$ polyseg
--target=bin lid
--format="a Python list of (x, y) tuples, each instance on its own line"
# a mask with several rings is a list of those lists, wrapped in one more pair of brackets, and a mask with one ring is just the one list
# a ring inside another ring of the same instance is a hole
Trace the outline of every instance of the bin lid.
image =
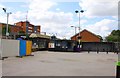
[(17, 40), (24, 40), (21, 38), (17, 38)]

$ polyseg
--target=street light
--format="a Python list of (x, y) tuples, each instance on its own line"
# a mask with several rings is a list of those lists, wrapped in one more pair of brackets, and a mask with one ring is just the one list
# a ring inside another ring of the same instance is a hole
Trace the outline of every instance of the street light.
[(76, 10), (75, 13), (79, 13), (79, 35), (78, 39), (79, 43), (79, 49), (80, 47), (80, 38), (81, 40), (80, 33), (80, 28), (81, 30), (80, 25), (80, 13), (83, 13), (85, 11), (83, 10), (80, 11)]
[(4, 12), (7, 14), (7, 21), (6, 32), (6, 39), (8, 35), (9, 37), (8, 29), (8, 25), (9, 15), (13, 13), (9, 12), (6, 12), (6, 8), (3, 8)]
[[(70, 26), (75, 28), (75, 36), (76, 34), (76, 28), (78, 27), (74, 26)], [(75, 39), (76, 41), (76, 36)]]

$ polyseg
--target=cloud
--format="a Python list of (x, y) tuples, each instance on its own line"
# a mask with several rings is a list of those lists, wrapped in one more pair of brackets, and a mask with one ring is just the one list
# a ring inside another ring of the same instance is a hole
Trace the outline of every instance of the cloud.
[[(5, 23), (7, 22), (6, 19), (7, 18), (5, 12), (4, 13), (3, 8), (7, 8), (1, 3), (0, 4), (0, 19), (1, 17), (0, 22)], [(5, 17), (6, 17), (6, 18), (5, 19)]]
[(0, 4), (0, 8), (6, 7), (4, 5)]
[(58, 23), (62, 24), (60, 23), (66, 23), (70, 21), (71, 19), (72, 21), (72, 13), (58, 12), (49, 11), (49, 9), (56, 6), (57, 4), (57, 3), (46, 0), (41, 2), (42, 1), (34, 0), (30, 3), (29, 7), (30, 9), (28, 15), (29, 16), (31, 17), (29, 18), (33, 18), (37, 21), (38, 20), (42, 22), (51, 22), (49, 23), (53, 22), (58, 24)]
[(60, 8), (55, 9), (58, 11), (60, 11)]
[(71, 33), (75, 32), (71, 30), (70, 25), (71, 24), (61, 24), (49, 23), (45, 22), (47, 23), (41, 23), (42, 29), (41, 28), (42, 32), (47, 32), (48, 35), (49, 33), (52, 34), (56, 34), (57, 32), (57, 37), (62, 38), (65, 36), (68, 40), (73, 34)]
[[(69, 39), (70, 37), (74, 35), (74, 29), (69, 26), (73, 25), (78, 26), (78, 20), (77, 22), (73, 20), (73, 14), (70, 12), (63, 12), (57, 8), (58, 3), (53, 1), (47, 0), (42, 1), (36, 0), (31, 0), (31, 1), (27, 3), (29, 3), (28, 8), (28, 19), (32, 24), (37, 25), (41, 25), (41, 30), (42, 32), (53, 33), (53, 34), (57, 33), (57, 35), (60, 39), (61, 38), (65, 37)], [(117, 10), (116, 2), (112, 2), (109, 0), (110, 2), (107, 2), (108, 0), (102, 1), (104, 0), (97, 1), (99, 0), (81, 0), (80, 5), (85, 11), (81, 16), (80, 24), (82, 29), (84, 28), (89, 30), (94, 33), (103, 36), (107, 36), (113, 29), (117, 29), (117, 20), (105, 19), (102, 20), (95, 23), (91, 25), (92, 24), (85, 26), (86, 23), (89, 23), (89, 21), (83, 18), (84, 15), (88, 17), (111, 16), (115, 19), (116, 19), (117, 15), (116, 8)], [(26, 12), (25, 12), (18, 11), (10, 15), (9, 19), (9, 23), (14, 24), (16, 22), (20, 21), (24, 21), (26, 17)], [(6, 23), (6, 16), (3, 12), (1, 16), (0, 14), (0, 18), (4, 18), (2, 19), (0, 19), (0, 22), (2, 22)], [(52, 11), (51, 10), (52, 7), (55, 7), (57, 11), (56, 12)], [(106, 9), (103, 9), (104, 8)], [(84, 27), (83, 26), (84, 24)]]
[(0, 0), (0, 2), (27, 2), (25, 3), (32, 1), (30, 0)]
[(0, 22), (5, 23), (8, 21), (4, 21), (7, 19), (3, 17), (6, 17), (3, 15), (2, 17), (0, 14), (0, 18), (3, 18), (1, 19), (0, 20)]
[(102, 35), (100, 36), (104, 37), (110, 34), (111, 31), (115, 29), (118, 29), (117, 21), (108, 19), (104, 19), (100, 21), (95, 23), (95, 24), (85, 26), (85, 30), (86, 29), (98, 35)]
[[(83, 20), (80, 20), (80, 27), (83, 28), (85, 26), (82, 26), (88, 22), (89, 21), (85, 19), (81, 19)], [(71, 26), (74, 26), (79, 27), (79, 21), (75, 22), (72, 22)]]
[(0, 14), (4, 13), (3, 8), (6, 8), (4, 5), (3, 6), (1, 2), (0, 4)]
[(42, 29), (41, 27), (42, 32), (53, 33), (57, 33), (59, 37), (62, 36), (60, 37), (66, 36), (67, 38), (71, 36), (69, 35), (67, 35), (66, 31), (69, 31), (70, 25), (70, 24), (73, 20), (73, 14), (69, 12), (67, 13), (60, 11), (56, 12), (52, 11), (49, 10), (53, 7), (56, 7), (57, 5), (57, 3), (55, 2), (50, 1), (46, 0), (41, 2), (42, 1), (36, 0), (34, 0), (30, 3), (29, 8), (30, 9), (28, 13), (28, 17), (31, 23), (41, 25)]
[[(26, 13), (21, 11), (16, 11), (18, 12), (12, 12), (12, 14), (9, 14), (9, 18), (8, 21), (9, 19), (8, 23), (10, 24), (14, 24), (16, 22), (20, 21), (25, 20), (26, 16)], [(0, 13), (0, 18), (3, 18), (1, 19), (0, 20), (0, 22), (5, 23), (7, 22), (7, 14), (3, 12), (5, 11), (2, 10), (3, 7), (7, 9), (7, 13), (12, 11), (9, 11), (15, 7), (7, 6), (0, 4), (0, 10), (1, 8)]]
[(90, 1), (86, 0), (81, 0), (81, 2), (79, 4), (82, 9), (86, 10), (84, 14), (87, 16), (117, 16), (118, 12), (118, 0), (88, 0)]
[[(90, 19), (94, 21), (94, 19), (92, 18), (100, 19), (102, 20), (100, 21), (98, 21), (95, 23), (84, 26), (84, 28), (89, 30), (94, 33), (100, 35), (104, 37), (108, 35), (108, 33), (109, 35), (111, 31), (115, 29), (118, 29), (118, 24), (116, 23), (118, 23), (117, 19), (118, 13), (118, 0), (88, 0), (90, 1), (86, 0), (81, 0), (81, 2), (79, 4), (82, 9), (86, 11), (82, 14), (85, 16), (85, 17)], [(112, 19), (110, 18), (111, 19), (107, 18), (106, 20), (105, 16), (112, 17)], [(100, 17), (104, 17), (104, 19), (101, 19), (102, 18)]]
[[(60, 11), (56, 12), (49, 10), (53, 7), (56, 7), (57, 9), (56, 5), (57, 7), (57, 3), (52, 1), (46, 0), (42, 1), (36, 0), (31, 0), (31, 1), (27, 3), (29, 3), (28, 8), (29, 8), (28, 11), (28, 19), (30, 22), (31, 23), (35, 25), (41, 25), (41, 32), (53, 33), (57, 33), (57, 36), (61, 38), (66, 37), (68, 38), (72, 36), (70, 35), (72, 32), (71, 33), (69, 29), (70, 29), (71, 22), (73, 21), (73, 14), (69, 12), (67, 13)], [(11, 14), (10, 13), (9, 19), (9, 23), (12, 24), (13, 24), (20, 21), (25, 21), (26, 15), (27, 15), (26, 12), (18, 11), (16, 12), (15, 12)], [(3, 13), (3, 16), (0, 15), (0, 18), (4, 18), (5, 19), (0, 19), (0, 22), (6, 23), (6, 18), (3, 17), (6, 17), (6, 14)]]
[[(20, 11), (17, 11), (17, 12), (10, 14), (9, 13), (9, 18), (8, 21), (9, 19), (8, 23), (10, 24), (13, 24), (20, 21), (25, 21), (26, 19), (26, 13), (24, 11), (24, 13)], [(5, 23), (7, 22), (7, 14), (3, 13), (5, 14), (0, 15), (0, 18), (3, 18), (1, 19), (0, 20), (0, 22)]]

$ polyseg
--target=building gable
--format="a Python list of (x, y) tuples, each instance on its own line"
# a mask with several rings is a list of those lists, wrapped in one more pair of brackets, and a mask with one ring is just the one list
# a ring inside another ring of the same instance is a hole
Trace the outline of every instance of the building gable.
[[(84, 30), (80, 32), (80, 33), (81, 38), (82, 36), (81, 41), (86, 42), (100, 42), (100, 38), (98, 36), (91, 32), (85, 29), (86, 30)], [(79, 33), (71, 37), (71, 40), (77, 40), (77, 38), (79, 35)]]

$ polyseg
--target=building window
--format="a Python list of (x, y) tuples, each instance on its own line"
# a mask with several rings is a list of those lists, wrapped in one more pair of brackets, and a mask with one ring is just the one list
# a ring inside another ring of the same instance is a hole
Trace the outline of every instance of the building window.
[(32, 32), (32, 30), (27, 30), (30, 32)]
[(30, 29), (34, 29), (32, 27), (28, 27)]

